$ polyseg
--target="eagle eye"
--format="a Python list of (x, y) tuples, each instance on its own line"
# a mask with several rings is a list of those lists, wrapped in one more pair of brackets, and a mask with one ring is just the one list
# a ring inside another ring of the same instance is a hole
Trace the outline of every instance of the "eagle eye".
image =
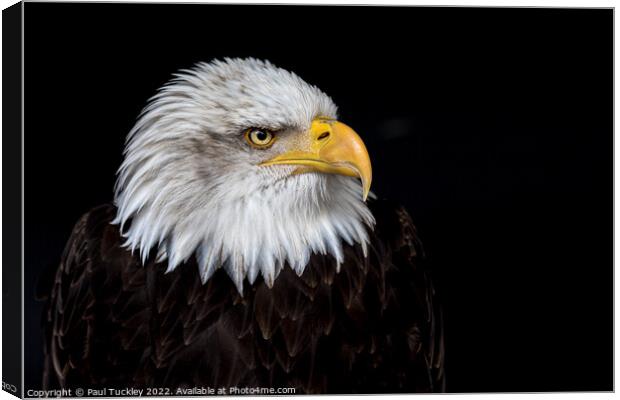
[(274, 134), (270, 131), (266, 129), (258, 128), (250, 128), (245, 132), (245, 137), (249, 144), (256, 148), (264, 149), (269, 147), (272, 145), (275, 138)]

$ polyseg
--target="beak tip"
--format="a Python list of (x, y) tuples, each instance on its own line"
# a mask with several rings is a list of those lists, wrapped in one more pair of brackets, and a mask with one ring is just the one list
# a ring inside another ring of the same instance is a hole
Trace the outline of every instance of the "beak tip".
[(363, 182), (362, 185), (362, 197), (364, 202), (366, 202), (367, 201), (370, 190), (370, 185), (365, 182)]

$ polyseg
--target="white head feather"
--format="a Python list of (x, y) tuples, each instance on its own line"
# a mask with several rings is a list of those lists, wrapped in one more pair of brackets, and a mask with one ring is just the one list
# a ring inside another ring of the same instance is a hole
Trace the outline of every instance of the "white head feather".
[(168, 260), (168, 272), (195, 255), (203, 282), (207, 281), (218, 267), (224, 267), (241, 293), (245, 277), (252, 284), (260, 273), (270, 287), (286, 263), (301, 275), (312, 253), (331, 254), (339, 264), (343, 261), (342, 242), (361, 244), (365, 252), (368, 239), (367, 228), (374, 226), (374, 218), (361, 197), (361, 184), (355, 178), (318, 173), (293, 174), (292, 166), (257, 166), (280, 150), (276, 144), (267, 150), (257, 150), (248, 145), (242, 134), (250, 127), (270, 128), (282, 135), (291, 135), (308, 130), (317, 115), (336, 119), (337, 108), (329, 97), (294, 74), (266, 62), (253, 59), (227, 59), (197, 65), (194, 69), (182, 71), (153, 97), (127, 138), (124, 161), (119, 169), (114, 198), (119, 212), (113, 223), (120, 224), (128, 249), (140, 251), (143, 262), (154, 248), (159, 261)]

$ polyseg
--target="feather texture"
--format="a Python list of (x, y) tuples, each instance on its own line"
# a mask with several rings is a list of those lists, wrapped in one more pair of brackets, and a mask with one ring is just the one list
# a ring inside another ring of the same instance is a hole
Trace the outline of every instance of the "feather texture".
[(216, 268), (204, 285), (192, 257), (167, 274), (166, 263), (158, 263), (154, 254), (143, 266), (139, 256), (124, 248), (118, 226), (110, 224), (118, 212), (113, 205), (100, 206), (85, 215), (76, 224), (50, 288), (44, 322), (46, 330), (46, 364), (44, 380), (46, 387), (166, 387), (172, 390), (196, 386), (213, 387), (295, 387), (298, 393), (359, 393), (429, 391), (443, 391), (443, 339), (441, 314), (414, 227), (407, 213), (382, 201), (373, 201), (370, 205), (377, 222), (374, 230), (368, 233), (368, 247), (365, 252), (360, 244), (343, 245), (340, 272), (335, 272), (338, 261), (332, 254), (312, 254), (300, 277), (286, 262), (271, 288), (260, 276), (241, 295), (223, 270)]

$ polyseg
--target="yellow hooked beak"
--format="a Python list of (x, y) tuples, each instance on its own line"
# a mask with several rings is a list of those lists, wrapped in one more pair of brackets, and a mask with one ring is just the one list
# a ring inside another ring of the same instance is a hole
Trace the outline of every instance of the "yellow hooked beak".
[(363, 190), (363, 200), (365, 201), (369, 193), (372, 177), (371, 162), (366, 148), (362, 140), (353, 129), (340, 122), (325, 118), (316, 118), (312, 123), (306, 137), (296, 145), (296, 149), (289, 151), (260, 164), (263, 165), (296, 165), (300, 167), (294, 173), (317, 172), (336, 174), (361, 178)]

